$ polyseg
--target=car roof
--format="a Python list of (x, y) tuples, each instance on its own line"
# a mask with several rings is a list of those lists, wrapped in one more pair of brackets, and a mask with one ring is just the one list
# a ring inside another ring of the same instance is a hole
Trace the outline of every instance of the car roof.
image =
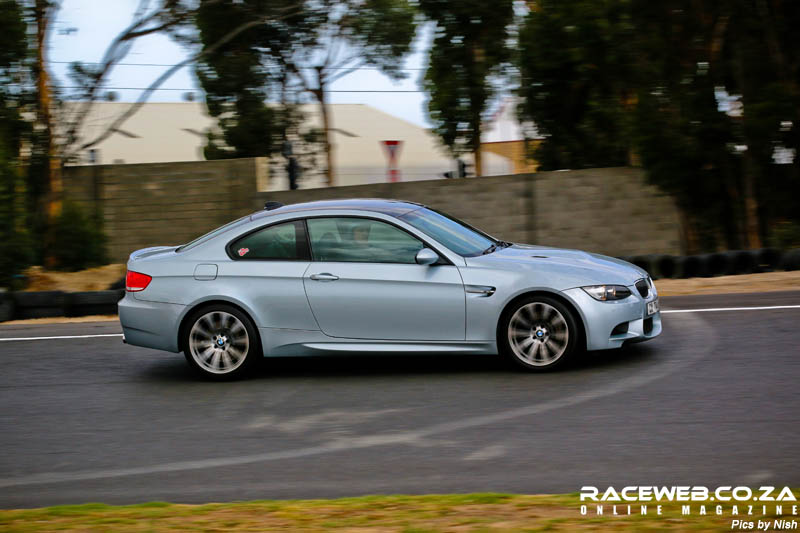
[(397, 217), (408, 212), (424, 207), (422, 204), (407, 201), (386, 199), (342, 199), (338, 200), (326, 200), (292, 204), (268, 210), (262, 210), (251, 215), (251, 221), (279, 214), (323, 210), (354, 210), (375, 212), (390, 215)]

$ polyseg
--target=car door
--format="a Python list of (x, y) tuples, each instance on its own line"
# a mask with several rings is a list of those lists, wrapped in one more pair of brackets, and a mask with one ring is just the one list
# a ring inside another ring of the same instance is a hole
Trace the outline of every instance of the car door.
[(228, 254), (233, 260), (223, 265), (222, 278), (226, 284), (219, 289), (249, 304), (255, 313), (254, 319), (258, 327), (289, 329), (313, 329), (316, 322), (310, 309), (304, 287), (303, 277), (310, 263), (310, 257), (304, 221), (296, 220), (273, 224), (251, 231), (228, 244)]
[(465, 291), (458, 268), (450, 264), (418, 265), (415, 260), (416, 253), (426, 245), (404, 230), (384, 221), (355, 217), (308, 218), (307, 224), (313, 259), (304, 277), (305, 290), (313, 313), (321, 330), (328, 336), (347, 338), (416, 341), (453, 341), (465, 339)]

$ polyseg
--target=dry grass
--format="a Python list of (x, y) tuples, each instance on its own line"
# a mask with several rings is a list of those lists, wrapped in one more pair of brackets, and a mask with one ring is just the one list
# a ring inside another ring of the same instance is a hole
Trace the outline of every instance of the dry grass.
[(39, 266), (30, 267), (23, 274), (28, 278), (28, 284), (24, 291), (42, 291), (57, 290), (69, 292), (75, 292), (105, 290), (113, 283), (125, 276), (126, 266), (123, 264), (111, 264), (76, 272), (69, 272), (47, 271)]
[[(657, 515), (654, 503), (648, 506), (648, 515), (642, 516), (636, 504), (631, 515), (613, 515), (607, 503), (603, 516), (597, 516), (592, 504), (586, 517), (580, 514), (580, 502), (577, 495), (537, 495), (470, 494), (466, 495), (374, 496), (328, 500), (261, 501), (224, 504), (184, 505), (157, 503), (118, 507), (99, 504), (53, 507), (41, 509), (0, 511), (0, 530), (10, 532), (41, 532), (46, 531), (81, 532), (112, 531), (120, 533), (154, 531), (289, 531), (396, 532), (400, 533), (449, 532), (582, 531), (711, 531), (730, 530), (732, 518), (774, 521), (774, 507), (762, 516), (759, 509), (750, 517), (741, 505), (740, 516), (733, 518), (729, 504), (725, 506), (722, 515), (715, 515), (713, 503), (707, 507), (709, 514), (699, 515), (699, 503), (692, 503), (692, 515), (682, 516), (679, 504), (664, 504), (661, 516)], [(783, 514), (784, 519), (798, 521), (797, 515)], [(791, 505), (784, 505), (784, 513), (791, 513)]]
[(794, 290), (800, 290), (800, 271), (788, 271), (732, 276), (724, 276), (712, 278), (666, 279), (660, 279), (656, 281), (656, 287), (660, 296), (697, 295), (768, 292)]
[(3, 326), (50, 324), (75, 323), (100, 322), (118, 322), (120, 318), (116, 315), (87, 315), (89, 316), (73, 317), (53, 317), (29, 319), (21, 319), (2, 322)]

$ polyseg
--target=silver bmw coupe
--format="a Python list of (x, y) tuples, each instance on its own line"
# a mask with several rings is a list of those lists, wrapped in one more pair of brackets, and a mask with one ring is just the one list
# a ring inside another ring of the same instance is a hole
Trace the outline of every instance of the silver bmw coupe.
[(498, 240), (448, 215), (416, 203), (378, 199), (310, 202), (285, 206), (269, 202), (264, 210), (234, 221), (184, 245), (147, 248), (132, 253), (127, 264), (126, 295), (119, 303), (119, 316), (126, 344), (183, 353), (191, 366), (213, 379), (241, 377), (263, 356), (293, 356), (356, 352), (412, 352), (504, 354), (525, 370), (538, 371), (564, 366), (578, 350), (603, 350), (653, 338), (662, 331), (656, 288), (646, 271), (618, 259), (580, 251), (510, 243)]

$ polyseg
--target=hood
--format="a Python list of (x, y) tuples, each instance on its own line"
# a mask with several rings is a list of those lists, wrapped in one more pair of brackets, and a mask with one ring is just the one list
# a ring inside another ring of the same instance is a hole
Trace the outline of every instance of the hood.
[(163, 257), (175, 251), (179, 247), (175, 246), (156, 246), (154, 247), (150, 247), (138, 250), (130, 254), (129, 261), (134, 261), (149, 258)]
[(550, 282), (562, 290), (579, 286), (610, 284), (630, 286), (640, 279), (648, 276), (647, 272), (632, 264), (612, 257), (576, 250), (516, 244), (509, 247), (501, 249), (487, 255), (467, 258), (469, 265), (517, 270), (522, 269), (550, 278)]

